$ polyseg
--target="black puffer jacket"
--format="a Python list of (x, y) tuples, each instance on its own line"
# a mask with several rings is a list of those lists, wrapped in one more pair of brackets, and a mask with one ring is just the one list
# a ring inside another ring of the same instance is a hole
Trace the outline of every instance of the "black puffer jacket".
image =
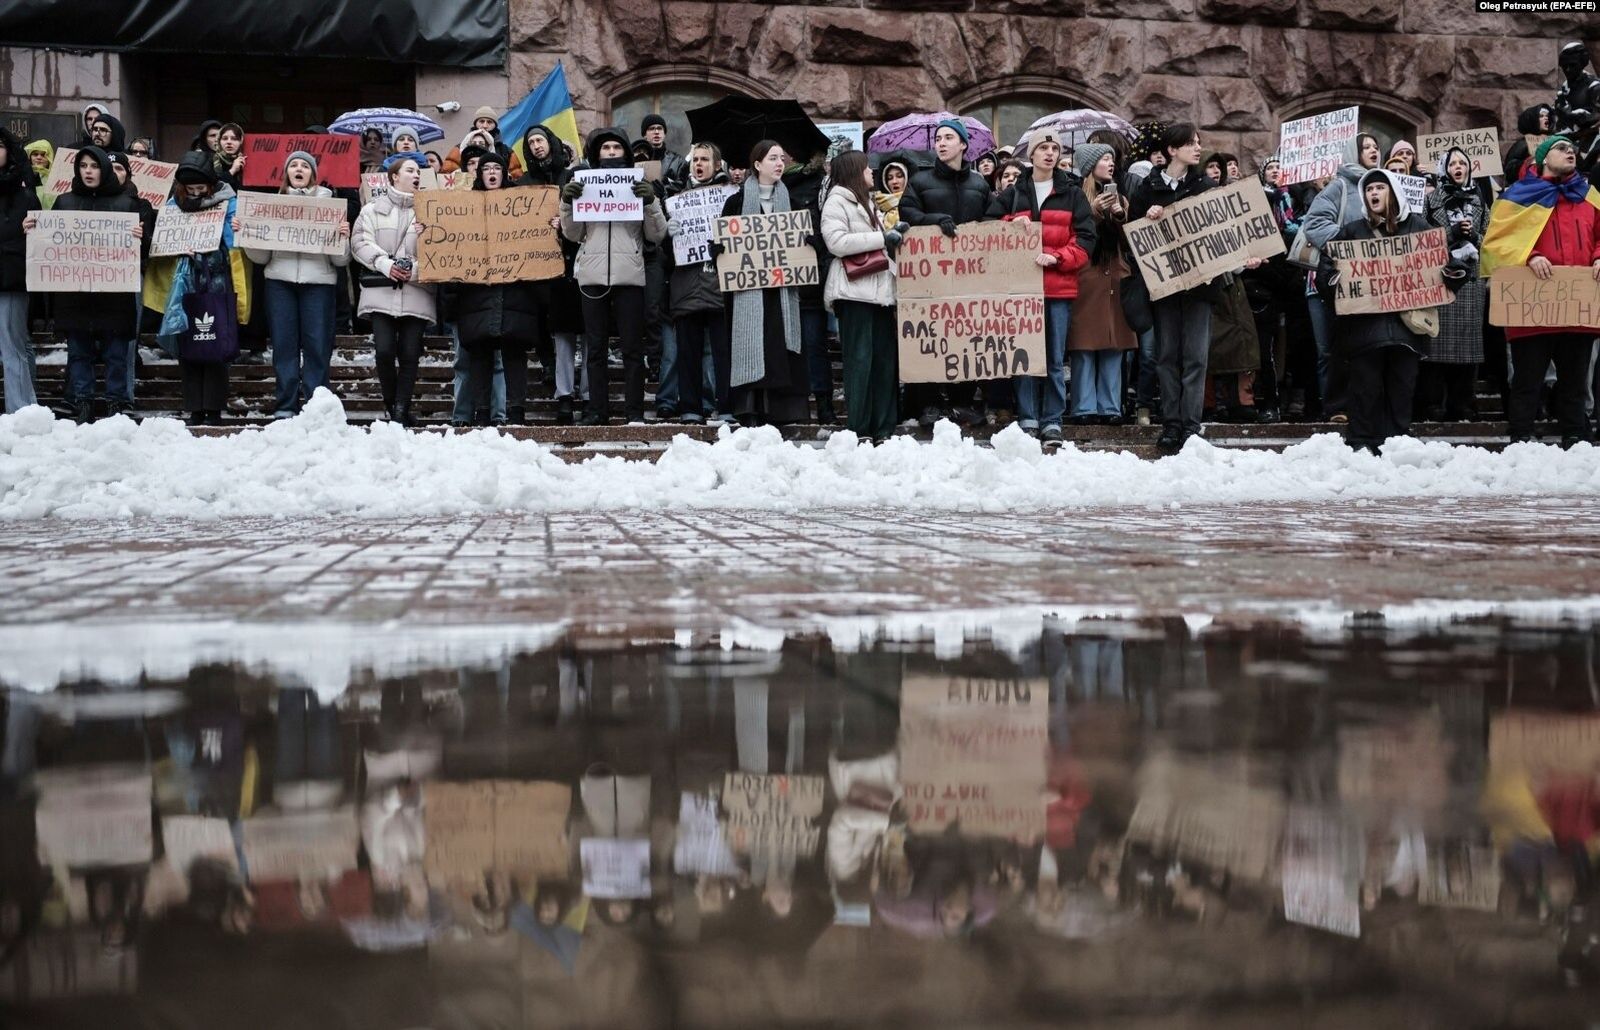
[[(530, 347), (539, 331), (543, 307), (539, 284), (532, 282), (512, 282), (491, 285), (463, 284), (456, 288), (456, 321), (463, 347), (471, 347), (502, 339), (511, 340)], [(504, 161), (492, 162), (486, 159), (480, 162), (474, 190), (484, 190), (483, 171), (490, 163), (498, 163), (504, 173)]]
[(957, 225), (984, 220), (987, 214), (991, 193), (988, 183), (965, 161), (958, 171), (939, 161), (933, 168), (920, 170), (913, 174), (900, 200), (898, 211), (901, 221), (912, 226), (937, 224), (948, 215)]
[[(1409, 331), (1398, 314), (1378, 313), (1355, 315), (1339, 315), (1335, 317), (1334, 350), (1345, 357), (1355, 357), (1389, 346), (1406, 346), (1425, 357), (1429, 352), (1430, 337)], [(1331, 310), (1334, 306), (1338, 279), (1334, 260), (1324, 248), (1317, 277), (1320, 294)], [(1377, 238), (1378, 233), (1365, 217), (1349, 222), (1342, 226), (1334, 240), (1360, 240)], [(1421, 214), (1412, 214), (1402, 206), (1403, 217), (1396, 225), (1396, 236), (1424, 231), (1431, 228)]]
[(0, 146), (4, 147), (7, 158), (6, 165), (0, 169), (0, 292), (23, 292), (26, 287), (25, 255), (27, 242), (21, 225), (29, 212), (40, 210), (41, 204), (35, 187), (36, 183), (21, 144), (8, 130), (0, 127)]
[[(137, 199), (126, 193), (117, 178), (108, 155), (98, 147), (81, 148), (75, 165), (71, 190), (56, 201), (53, 211), (84, 211), (141, 214)], [(59, 333), (88, 332), (132, 336), (136, 334), (138, 307), (135, 296), (127, 293), (84, 292), (58, 294), (55, 306), (55, 327)], [(77, 165), (85, 154), (90, 156), (100, 165), (100, 184), (93, 190), (85, 185)], [(148, 250), (149, 239), (146, 235), (141, 250)]]

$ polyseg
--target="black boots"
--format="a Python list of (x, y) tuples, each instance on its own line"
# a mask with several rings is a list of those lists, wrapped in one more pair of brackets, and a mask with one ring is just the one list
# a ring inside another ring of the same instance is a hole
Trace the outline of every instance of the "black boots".
[(832, 425), (836, 423), (837, 419), (833, 404), (833, 399), (831, 391), (823, 391), (815, 393), (817, 421), (821, 425)]
[(487, 407), (473, 409), (472, 422), (471, 424), (477, 427), (489, 427), (491, 424), (491, 409)]
[(412, 403), (409, 397), (405, 400), (397, 402), (393, 418), (406, 428), (413, 428), (417, 424), (412, 412)]
[[(80, 401), (75, 403), (73, 416), (76, 424), (83, 425), (93, 422), (93, 402)], [(190, 424), (204, 424), (191, 422)]]
[(505, 424), (515, 426), (525, 425), (527, 422), (526, 411), (524, 407), (520, 406), (508, 406), (507, 411)]
[(556, 405), (555, 425), (568, 426), (573, 425), (574, 413), (573, 397), (569, 396), (557, 398)]

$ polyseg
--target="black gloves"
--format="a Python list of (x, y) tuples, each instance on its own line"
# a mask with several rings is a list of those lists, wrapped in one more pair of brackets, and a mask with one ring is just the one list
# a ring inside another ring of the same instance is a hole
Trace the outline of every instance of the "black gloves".
[(951, 216), (946, 215), (941, 217), (937, 224), (945, 236), (953, 238), (956, 234), (956, 224), (954, 220)]
[(561, 188), (561, 196), (568, 201), (573, 201), (581, 197), (584, 190), (584, 185), (580, 180), (572, 179)]

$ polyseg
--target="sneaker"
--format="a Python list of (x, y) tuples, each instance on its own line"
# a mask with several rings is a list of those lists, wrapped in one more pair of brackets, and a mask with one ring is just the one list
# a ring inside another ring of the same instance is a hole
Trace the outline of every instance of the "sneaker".
[(916, 429), (919, 425), (919, 421), (916, 417), (911, 417), (900, 422), (898, 428), (905, 429)]
[(592, 412), (585, 412), (576, 422), (577, 426), (590, 427), (594, 427), (608, 424), (608, 419)]
[(1044, 427), (1041, 434), (1041, 441), (1047, 444), (1058, 444), (1062, 442), (1063, 438), (1063, 433), (1062, 428), (1058, 425), (1052, 424)]
[(1156, 445), (1163, 454), (1175, 454), (1182, 449), (1185, 438), (1182, 428), (1178, 426), (1171, 425), (1164, 427)]
[(1151, 410), (1147, 407), (1137, 407), (1135, 414), (1135, 424), (1139, 426), (1147, 427), (1152, 424), (1151, 415)]
[(1331, 424), (1342, 425), (1347, 425), (1349, 421), (1348, 415), (1344, 413), (1336, 413), (1327, 418)]
[(685, 413), (680, 416), (681, 423), (685, 425), (700, 425), (704, 421), (701, 416), (691, 413)]

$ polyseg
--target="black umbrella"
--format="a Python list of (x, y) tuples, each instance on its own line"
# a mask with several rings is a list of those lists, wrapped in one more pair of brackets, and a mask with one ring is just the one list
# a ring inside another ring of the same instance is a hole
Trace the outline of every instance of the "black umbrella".
[(723, 98), (708, 106), (688, 111), (687, 116), (694, 140), (714, 143), (719, 147), (728, 163), (735, 167), (748, 167), (750, 150), (762, 139), (774, 139), (796, 161), (803, 163), (816, 154), (826, 151), (830, 142), (796, 100), (762, 100), (735, 94)]

